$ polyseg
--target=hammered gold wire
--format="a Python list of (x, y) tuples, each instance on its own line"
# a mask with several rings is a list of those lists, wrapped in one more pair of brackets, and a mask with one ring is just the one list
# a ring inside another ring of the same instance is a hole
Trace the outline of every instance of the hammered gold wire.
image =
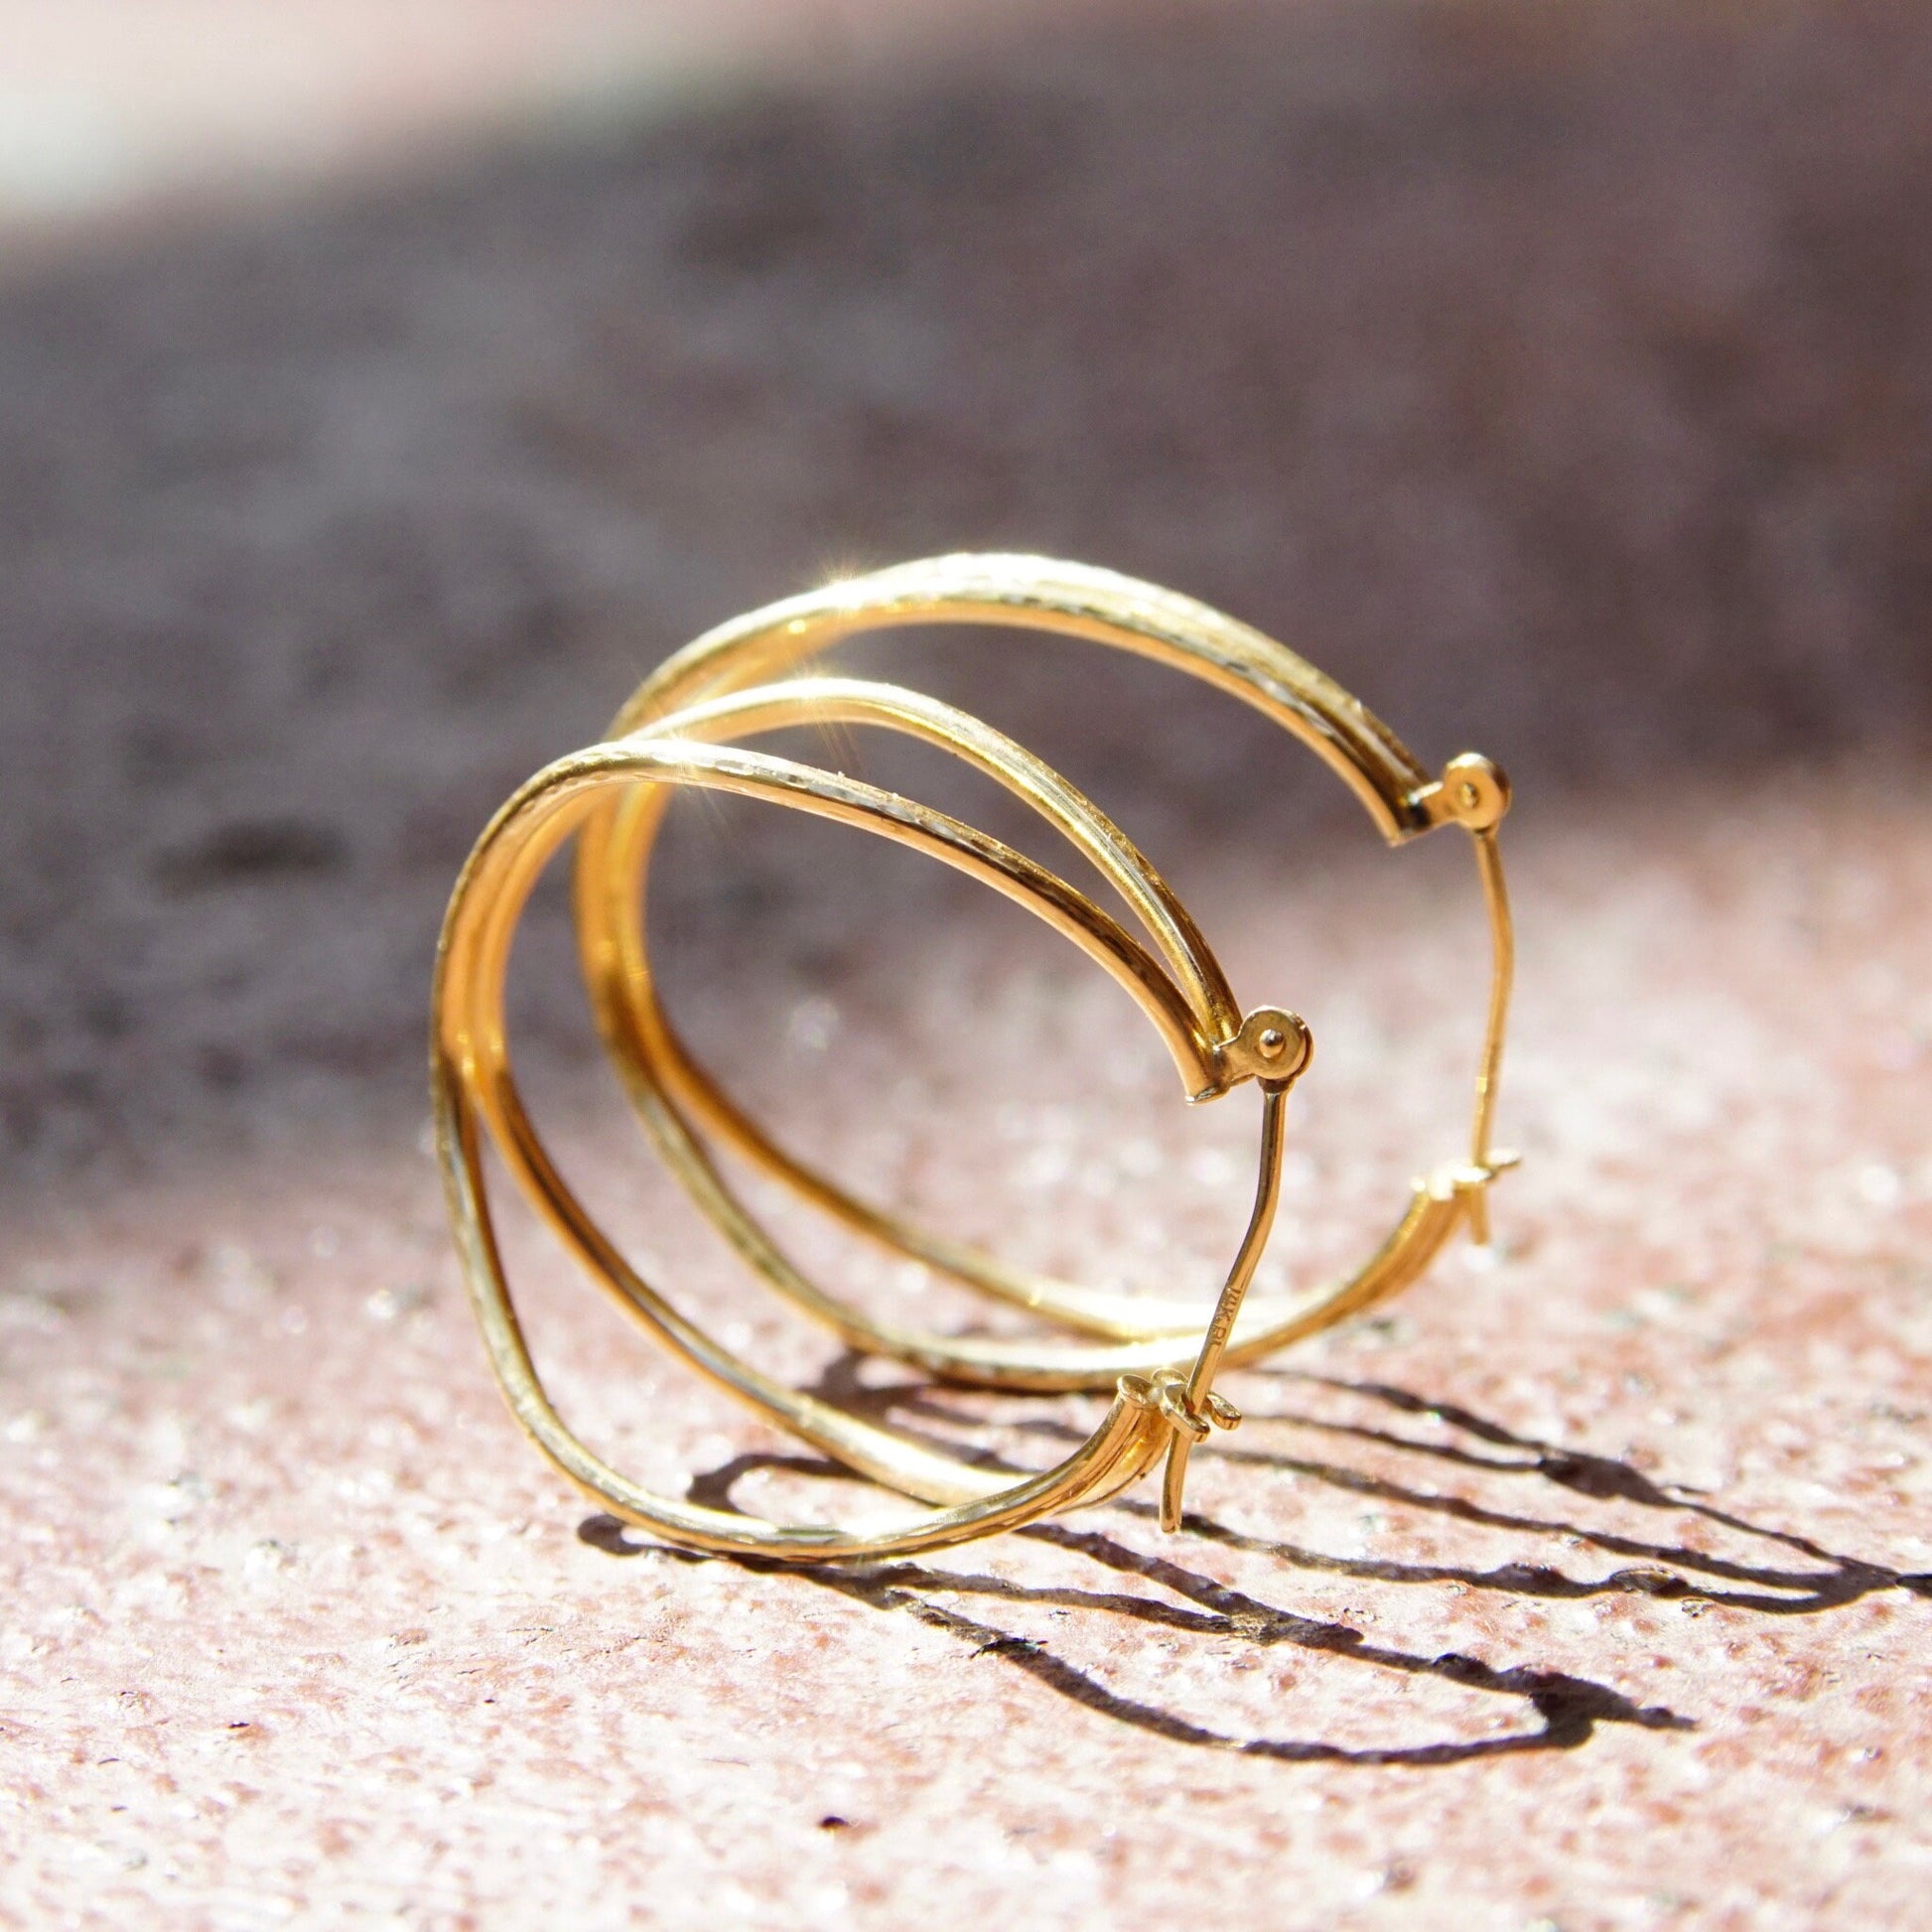
[[(706, 634), (645, 681), (604, 744), (539, 772), (491, 821), (458, 884), (445, 927), (434, 994), (433, 1094), (451, 1211), (484, 1341), (514, 1414), (559, 1468), (612, 1511), (676, 1543), (809, 1561), (899, 1554), (990, 1533), (1115, 1493), (1167, 1454), (1162, 1520), (1177, 1527), (1188, 1452), (1196, 1439), (1239, 1418), (1211, 1385), (1221, 1362), (1251, 1360), (1391, 1295), (1420, 1275), (1460, 1223), (1485, 1236), (1491, 1123), (1514, 946), (1494, 830), (1509, 802), (1502, 774), (1471, 754), (1432, 781), (1380, 722), (1293, 653), (1201, 605), (1110, 573), (1026, 557), (955, 557), (906, 566), (791, 599)], [(649, 970), (644, 912), (649, 852), (673, 786), (721, 789), (804, 809), (928, 853), (1014, 898), (1079, 946), (1133, 997), (1167, 1042), (1190, 1099), (1209, 1100), (1252, 1078), (1264, 1096), (1259, 1172), (1250, 1221), (1203, 1333), (1195, 1306), (1085, 1289), (1024, 1274), (852, 1197), (772, 1143), (697, 1064), (661, 1015)], [(1175, 665), (1255, 703), (1338, 769), (1392, 843), (1461, 822), (1475, 841), (1491, 934), (1491, 993), (1471, 1130), (1471, 1156), (1421, 1180), (1393, 1234), (1354, 1276), (1304, 1295), (1245, 1303), (1279, 1198), (1287, 1093), (1310, 1057), (1306, 1028), (1284, 1008), (1241, 1014), (1221, 969), (1183, 906), (1122, 832), (1064, 778), (984, 723), (917, 693), (862, 680), (788, 675), (840, 637), (870, 627), (930, 621), (1022, 625), (1104, 642)], [(502, 988), (511, 939), (536, 875), (574, 834), (580, 953), (605, 1045), (661, 1156), (696, 1202), (765, 1284), (859, 1349), (893, 1355), (951, 1379), (1015, 1389), (1114, 1388), (1109, 1413), (1081, 1450), (1038, 1476), (968, 1463), (765, 1376), (684, 1317), (627, 1265), (562, 1179), (520, 1102), (503, 1030)], [(940, 1507), (908, 1526), (880, 1532), (779, 1524), (651, 1494), (610, 1469), (571, 1433), (551, 1404), (525, 1347), (495, 1241), (483, 1165), (483, 1138), (588, 1275), (660, 1344), (768, 1420), (885, 1486)], [(717, 1167), (712, 1140), (869, 1238), (1090, 1339), (998, 1341), (928, 1334), (878, 1321), (805, 1278), (744, 1204)], [(1149, 945), (1054, 873), (957, 820), (856, 780), (727, 743), (802, 723), (888, 728), (938, 746), (995, 779), (1064, 836), (1121, 897)]]

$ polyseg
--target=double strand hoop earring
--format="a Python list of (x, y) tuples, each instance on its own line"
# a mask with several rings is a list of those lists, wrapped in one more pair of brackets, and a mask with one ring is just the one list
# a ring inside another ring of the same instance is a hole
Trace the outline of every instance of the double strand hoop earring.
[[(1491, 1125), (1513, 968), (1513, 937), (1496, 832), (1510, 802), (1506, 778), (1486, 758), (1463, 754), (1435, 778), (1358, 701), (1276, 641), (1190, 599), (1100, 569), (1025, 556), (961, 555), (902, 565), (776, 603), (712, 630), (666, 661), (631, 697), (602, 743), (552, 763), (515, 792), (485, 829), (457, 883), (442, 932), (432, 1000), (432, 1101), (452, 1222), (479, 1323), (498, 1381), (518, 1422), (563, 1472), (614, 1514), (678, 1546), (805, 1562), (897, 1556), (972, 1539), (1112, 1496), (1161, 1462), (1163, 1526), (1179, 1527), (1189, 1450), (1211, 1431), (1240, 1421), (1214, 1378), (1388, 1300), (1420, 1277), (1459, 1227), (1488, 1240), (1488, 1184), (1512, 1160), (1491, 1149)], [(673, 1030), (658, 1001), (647, 947), (647, 867), (670, 797), (681, 786), (764, 800), (876, 834), (947, 864), (1026, 907), (1086, 954), (1133, 998), (1169, 1049), (1189, 1102), (1206, 1102), (1251, 1081), (1261, 1093), (1258, 1178), (1247, 1228), (1212, 1307), (1064, 1283), (1016, 1269), (853, 1195), (775, 1142), (730, 1098)], [(912, 690), (809, 669), (831, 646), (862, 631), (947, 622), (1054, 633), (1120, 648), (1194, 676), (1254, 707), (1308, 746), (1343, 779), (1393, 846), (1448, 824), (1469, 833), (1488, 917), (1491, 990), (1475, 1074), (1468, 1155), (1421, 1178), (1385, 1242), (1351, 1275), (1292, 1296), (1248, 1296), (1280, 1196), (1288, 1094), (1311, 1061), (1310, 1029), (1287, 1007), (1241, 1008), (1195, 921), (1127, 836), (1060, 774), (986, 723)], [(761, 1282), (857, 1351), (895, 1357), (948, 1381), (1014, 1391), (1111, 1390), (1112, 1405), (1086, 1444), (1056, 1466), (1035, 1474), (965, 1461), (762, 1373), (678, 1310), (625, 1259), (563, 1178), (524, 1108), (510, 1063), (503, 1003), (507, 959), (526, 899), (547, 862), (576, 838), (574, 904), (581, 964), (603, 1044), (661, 1160)], [(572, 1259), (657, 1344), (771, 1422), (858, 1474), (932, 1508), (899, 1528), (786, 1525), (651, 1493), (608, 1466), (572, 1433), (550, 1401), (530, 1356), (505, 1276), (483, 1172), (485, 1141)], [(1058, 1334), (1022, 1340), (950, 1336), (880, 1321), (807, 1277), (730, 1183), (719, 1154), (728, 1153), (853, 1233), (1052, 1325)], [(1034, 809), (1118, 892), (1136, 931), (1053, 872), (961, 820), (860, 780), (754, 749), (746, 742), (796, 725), (892, 730), (952, 754)]]

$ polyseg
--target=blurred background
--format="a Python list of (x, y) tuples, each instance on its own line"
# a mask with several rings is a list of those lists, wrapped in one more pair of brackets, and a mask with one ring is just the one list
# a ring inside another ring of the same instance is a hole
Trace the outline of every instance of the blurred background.
[[(950, 548), (1009, 546), (1084, 557), (1187, 589), (1285, 637), (1364, 697), (1432, 761), (1473, 744), (1508, 763), (1539, 812), (1697, 814), (1712, 787), (1837, 772), (1921, 797), (1932, 696), (1932, 16), (1913, 4), (1430, 0), (895, 6), (804, 0), (227, 5), (214, 0), (7, 0), (0, 17), (0, 1133), (17, 1183), (277, 1129), (419, 1119), (425, 984), (440, 905), (470, 840), (510, 785), (596, 733), (643, 669), (710, 622), (833, 571)], [(1247, 718), (1159, 678), (1065, 654), (921, 648), (886, 655), (1006, 725), (1088, 783), (1165, 864), (1272, 867), (1332, 789)], [(954, 889), (754, 828), (670, 877), (671, 938), (688, 925), (697, 999), (784, 933), (801, 989), (835, 979), (880, 919), (929, 933)], [(559, 952), (525, 1016), (566, 1061), (577, 998)]]

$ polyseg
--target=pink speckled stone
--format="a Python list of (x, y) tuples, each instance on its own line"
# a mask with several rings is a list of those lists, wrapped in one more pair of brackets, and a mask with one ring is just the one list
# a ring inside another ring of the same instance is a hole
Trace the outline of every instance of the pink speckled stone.
[[(1923, 813), (1850, 782), (1796, 781), (1675, 806), (1525, 815), (1515, 847), (1526, 961), (1505, 1117), (1528, 1162), (1500, 1199), (1501, 1258), (1484, 1272), (1455, 1257), (1390, 1314), (1228, 1383), (1249, 1422), (1196, 1461), (1193, 1533), (1163, 1538), (1143, 1498), (919, 1564), (796, 1576), (631, 1548), (528, 1450), (492, 1393), (449, 1258), (430, 1165), (399, 1130), (352, 1151), (295, 1146), (15, 1215), (6, 1256), (4, 1412), (6, 1917), (18, 1925), (1088, 1925), (1208, 1919), (1279, 1926), (1869, 1926), (1909, 1922), (1932, 1864), (1925, 1815), (1932, 1165), (1926, 1110), (1932, 841)], [(897, 1180), (943, 1220), (1039, 1257), (1088, 1243), (1092, 1274), (1209, 1276), (1240, 1209), (1247, 1115), (1180, 1108), (1150, 1039), (1097, 1085), (1038, 1038), (1131, 1039), (1126, 1003), (969, 896), (946, 930), (891, 934), (810, 1024), (745, 1023), (725, 998), (683, 1000), (693, 1031), (845, 1173)], [(1431, 968), (1469, 926), (1455, 876), (1414, 914), (1411, 950), (1382, 954), (1348, 910), (1403, 864), (1354, 845), (1318, 886), (1245, 898), (1203, 862), (1195, 897), (1247, 994), (1293, 992), (1332, 1049), (1311, 1079), (1281, 1265), (1343, 1248), (1444, 1142), (1473, 1012)], [(664, 1485), (780, 1447), (641, 1349), (534, 1239), (517, 1242), (544, 1356), (592, 1436)], [(557, 1136), (677, 1286), (793, 1371), (831, 1353), (760, 1304), (672, 1212), (612, 1103), (571, 1077), (551, 1093)], [(888, 1405), (909, 1424), (1044, 1455), (1083, 1408), (904, 1392)], [(827, 1485), (753, 1465), (740, 1500), (822, 1509)], [(898, 1037), (910, 1071), (871, 1103), (869, 1060)], [(913, 1001), (897, 998), (887, 940), (929, 969)], [(1311, 955), (1258, 989), (1255, 959)]]

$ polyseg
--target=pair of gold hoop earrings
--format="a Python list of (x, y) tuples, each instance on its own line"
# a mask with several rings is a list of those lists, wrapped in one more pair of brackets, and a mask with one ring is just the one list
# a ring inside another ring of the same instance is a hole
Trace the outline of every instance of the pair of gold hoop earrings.
[[(1459, 1227), (1488, 1240), (1487, 1186), (1510, 1159), (1491, 1150), (1491, 1125), (1513, 968), (1512, 928), (1497, 838), (1510, 790), (1488, 759), (1464, 754), (1434, 778), (1392, 733), (1338, 686), (1279, 643), (1193, 600), (1100, 569), (1025, 556), (960, 555), (902, 565), (778, 602), (712, 630), (666, 661), (623, 706), (605, 741), (539, 771), (494, 815), (458, 880), (442, 933), (432, 1000), (432, 1090), (439, 1147), (456, 1240), (490, 1362), (517, 1421), (563, 1473), (618, 1517), (683, 1547), (803, 1562), (895, 1557), (988, 1535), (1116, 1495), (1163, 1459), (1162, 1522), (1178, 1528), (1189, 1449), (1239, 1414), (1213, 1386), (1219, 1367), (1252, 1362), (1385, 1301), (1418, 1279)], [(877, 834), (956, 868), (1030, 909), (1111, 974), (1155, 1025), (1195, 1103), (1253, 1080), (1262, 1096), (1258, 1182), (1250, 1221), (1212, 1311), (1178, 1301), (1106, 1292), (1027, 1274), (853, 1196), (766, 1137), (694, 1058), (658, 1005), (646, 944), (646, 885), (653, 844), (677, 786), (759, 798)], [(1197, 677), (1255, 708), (1313, 750), (1347, 784), (1392, 845), (1452, 824), (1470, 834), (1492, 940), (1488, 1013), (1476, 1068), (1469, 1154), (1420, 1179), (1388, 1239), (1355, 1274), (1295, 1296), (1248, 1298), (1280, 1196), (1287, 1095), (1311, 1058), (1310, 1030), (1287, 1008), (1240, 1008), (1207, 942), (1168, 885), (1093, 802), (1018, 744), (970, 715), (910, 690), (806, 668), (838, 641), (871, 629), (942, 623), (1006, 626), (1070, 636), (1126, 650)], [(538, 874), (574, 835), (574, 909), (582, 969), (604, 1045), (661, 1159), (762, 1282), (858, 1351), (895, 1357), (948, 1381), (1002, 1390), (1114, 1392), (1106, 1417), (1076, 1453), (1035, 1475), (967, 1462), (763, 1374), (675, 1308), (629, 1264), (562, 1177), (525, 1110), (510, 1064), (502, 997), (511, 941)], [(876, 1531), (770, 1521), (651, 1493), (607, 1465), (561, 1420), (533, 1365), (506, 1280), (483, 1172), (485, 1140), (568, 1253), (658, 1344), (777, 1426), (858, 1474), (933, 1508), (905, 1526)], [(875, 1319), (806, 1277), (733, 1189), (716, 1156), (726, 1149), (852, 1232), (1059, 1328), (1054, 1338), (1015, 1340), (933, 1334)], [(1064, 879), (963, 821), (863, 781), (746, 747), (744, 741), (799, 724), (897, 731), (953, 754), (1032, 807), (1117, 891), (1142, 930), (1137, 935)]]

